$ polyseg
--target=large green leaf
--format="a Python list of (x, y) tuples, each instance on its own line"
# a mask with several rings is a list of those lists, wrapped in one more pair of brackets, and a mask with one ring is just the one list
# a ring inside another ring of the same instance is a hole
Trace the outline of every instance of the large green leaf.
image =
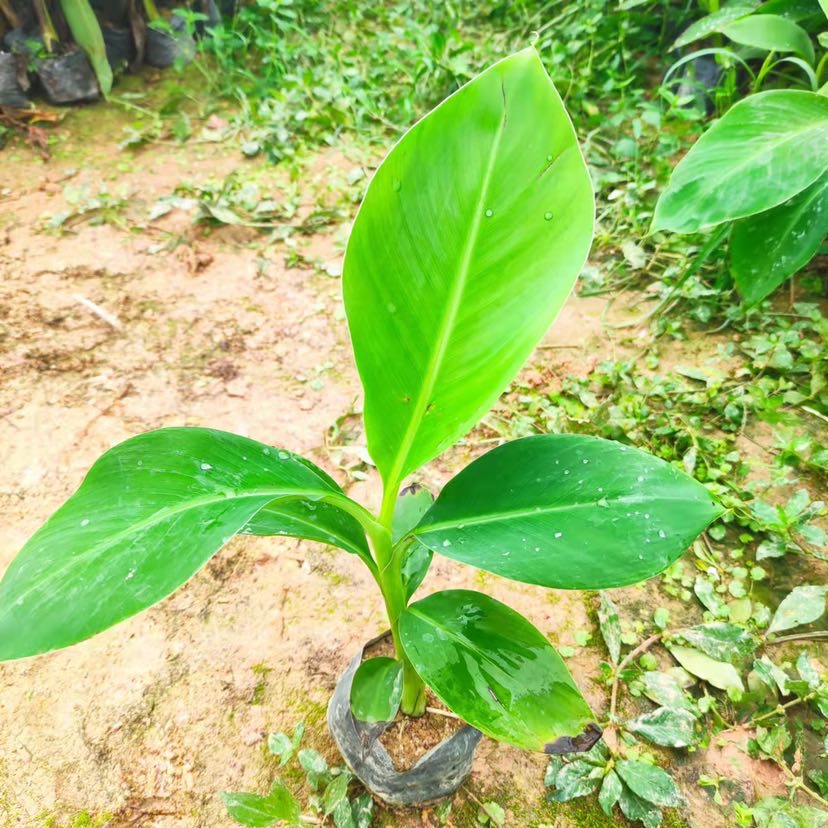
[(284, 783), (278, 780), (273, 783), (271, 791), (268, 796), (263, 797), (253, 793), (239, 792), (221, 792), (220, 796), (230, 816), (240, 824), (254, 828), (260, 828), (286, 822), (290, 825), (301, 825), (299, 805)]
[(728, 24), (751, 13), (755, 6), (750, 4), (740, 3), (724, 7), (704, 17), (690, 25), (676, 40), (671, 47), (671, 51), (683, 47), (720, 31)]
[(74, 40), (86, 55), (92, 67), (102, 93), (105, 97), (111, 90), (113, 79), (112, 70), (107, 58), (105, 45), (100, 25), (88, 0), (60, 0), (61, 8)]
[(759, 14), (740, 18), (728, 24), (722, 29), (722, 33), (730, 39), (739, 44), (770, 51), (793, 52), (813, 65), (814, 59), (814, 48), (809, 35), (803, 28), (793, 21), (775, 14)]
[(64, 647), (83, 640), (158, 602), (186, 581), (263, 507), (278, 498), (315, 503), (323, 499), (346, 502), (346, 498), (329, 477), (298, 456), (236, 435), (205, 429), (172, 428), (149, 432), (127, 440), (104, 454), (92, 467), (79, 489), (25, 545), (0, 582), (0, 660), (16, 659)]
[(400, 636), (407, 655), (418, 673), (444, 703), (467, 722), (493, 738), (530, 750), (558, 752), (557, 740), (573, 738), (569, 750), (587, 749), (594, 743), (600, 731), (594, 726), (591, 712), (560, 657), (545, 637), (523, 617), (505, 605), (481, 593), (465, 590), (451, 590), (433, 594), (411, 605), (400, 617)]
[(365, 390), (365, 418), (369, 449), (385, 481), (394, 485), (470, 429), (508, 384), (560, 310), (586, 258), (592, 237), (594, 209), (590, 180), (565, 108), (534, 49), (529, 48), (497, 63), (443, 102), (405, 135), (377, 170), (354, 224), (344, 261), (344, 299), (358, 367)]
[(791, 198), (817, 180), (825, 172), (828, 155), (828, 99), (816, 93), (796, 90), (772, 90), (747, 97), (736, 104), (701, 137), (677, 166), (657, 204), (652, 229), (688, 233), (766, 211)]
[(767, 296), (785, 280), (806, 265), (817, 252), (828, 234), (828, 170), (814, 183), (790, 200), (770, 210), (736, 222), (733, 228), (730, 247), (733, 275), (740, 293), (748, 306), (755, 305)]
[(701, 484), (651, 454), (610, 441), (581, 435), (541, 435), (509, 442), (474, 461), (449, 482), (415, 530), (417, 538), (437, 553), (515, 580), (556, 588), (598, 589), (635, 583), (656, 574), (673, 562), (721, 511)]

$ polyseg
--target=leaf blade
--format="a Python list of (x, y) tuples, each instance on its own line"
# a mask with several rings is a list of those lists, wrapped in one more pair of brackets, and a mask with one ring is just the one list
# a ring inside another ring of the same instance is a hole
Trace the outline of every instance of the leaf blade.
[[(550, 748), (558, 739), (579, 736), (593, 723), (592, 714), (562, 660), (543, 635), (519, 614), (490, 597), (469, 590), (450, 590), (433, 594), (411, 605), (400, 617), (400, 636), (407, 655), (417, 671), (439, 698), (466, 721), (493, 738), (530, 750), (550, 752)], [(591, 745), (596, 740), (595, 731), (590, 731)]]
[(697, 534), (721, 512), (703, 486), (664, 462), (638, 450), (597, 438), (577, 435), (541, 435), (512, 441), (476, 459), (448, 483), (414, 532), (417, 538), (436, 553), (515, 580), (555, 588), (600, 589), (634, 583), (660, 572), (685, 551)]
[(78, 490), (26, 544), (0, 580), (0, 661), (21, 658), (75, 644), (162, 600), (192, 576), (265, 505), (280, 497), (306, 500), (345, 497), (328, 476), (297, 456), (230, 433), (204, 429), (171, 428), (140, 434), (111, 449), (95, 463)]
[(518, 369), (559, 310), (583, 264), (591, 241), (594, 210), (591, 185), (569, 118), (535, 51), (529, 48), (494, 65), (437, 107), (403, 137), (378, 169), (356, 219), (346, 253), (343, 277), (346, 311), (365, 397), (365, 419), (370, 451), (385, 481), (395, 483), (450, 445), (480, 418)]

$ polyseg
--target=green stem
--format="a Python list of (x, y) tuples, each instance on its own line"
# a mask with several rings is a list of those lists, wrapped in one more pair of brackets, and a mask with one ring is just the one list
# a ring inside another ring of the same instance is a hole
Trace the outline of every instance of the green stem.
[(374, 522), (369, 531), (378, 569), (376, 578), (383, 595), (390, 624), (397, 659), (403, 664), (403, 693), (401, 703), (402, 712), (411, 716), (421, 716), (425, 711), (426, 701), (425, 686), (407, 656), (401, 642), (399, 635), (399, 619), (406, 606), (407, 602), (401, 571), (401, 547), (395, 548), (392, 543), (392, 524), (394, 507), (399, 486), (386, 486), (379, 523)]

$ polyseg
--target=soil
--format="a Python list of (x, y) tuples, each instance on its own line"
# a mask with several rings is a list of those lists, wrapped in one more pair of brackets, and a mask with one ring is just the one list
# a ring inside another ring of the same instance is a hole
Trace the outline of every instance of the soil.
[[(277, 200), (297, 185), (265, 162), (243, 160), (232, 143), (155, 144), (132, 156), (117, 149), (126, 116), (98, 105), (71, 113), (56, 131), (55, 158), (43, 164), (30, 149), (12, 144), (5, 153), (0, 198), (0, 474), (0, 573), (26, 540), (75, 488), (99, 453), (133, 434), (164, 425), (200, 425), (229, 430), (303, 453), (328, 470), (357, 499), (376, 509), (380, 493), (377, 475), (354, 460), (365, 454), (358, 418), (360, 389), (350, 350), (337, 273), (348, 223), (329, 226), (324, 234), (298, 237), (294, 246), (246, 227), (200, 227), (181, 209), (149, 222), (146, 210), (183, 182), (215, 182), (233, 171), (251, 177)], [(385, 628), (382, 603), (369, 574), (356, 557), (292, 539), (237, 537), (186, 585), (161, 604), (83, 644), (36, 659), (0, 665), (0, 827), (91, 824), (111, 816), (109, 825), (172, 828), (231, 826), (217, 793), (223, 790), (267, 790), (278, 771), (264, 748), (268, 733), (307, 722), (306, 743), (338, 761), (323, 716), (337, 678), (361, 643)], [(577, 649), (567, 665), (598, 714), (605, 706), (605, 691), (596, 681), (603, 652), (597, 641), (577, 648), (575, 634), (593, 628), (594, 597), (521, 585), (437, 558), (423, 589), (481, 588), (524, 613), (554, 644)], [(543, 804), (545, 758), (484, 740), (476, 754), (472, 777), (456, 800), (451, 825), (473, 825), (479, 802), (494, 797), (508, 809), (507, 825), (612, 825), (590, 804), (555, 809)], [(605, 300), (573, 297), (519, 379), (531, 387), (587, 372), (598, 361), (641, 349), (641, 330), (616, 333), (602, 325)], [(67, 208), (62, 188), (67, 184), (130, 189), (126, 207), (99, 223), (79, 219), (65, 232), (46, 231), (44, 217)], [(323, 154), (307, 165), (301, 181), (300, 217), (365, 158), (347, 149)], [(419, 475), (423, 484), (437, 488), (492, 441), (476, 432)], [(407, 762), (412, 744), (424, 746), (420, 723), (395, 726), (386, 737)], [(429, 815), (413, 809), (389, 813), (378, 806), (377, 825), (432, 825)], [(647, 586), (617, 591), (628, 613), (650, 613)], [(708, 800), (692, 803), (691, 825), (725, 824)], [(441, 727), (455, 727), (453, 720), (434, 715)]]

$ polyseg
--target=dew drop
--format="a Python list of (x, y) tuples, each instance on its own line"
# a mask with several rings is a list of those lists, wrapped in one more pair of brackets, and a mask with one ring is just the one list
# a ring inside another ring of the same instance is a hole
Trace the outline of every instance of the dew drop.
[(534, 547), (534, 551), (537, 553), (538, 552), (540, 552), (540, 547)]
[(564, 475), (568, 475), (570, 474), (570, 470), (566, 469), (563, 473)]
[(130, 569), (125, 579), (126, 581), (131, 580), (134, 576), (136, 571), (133, 567), (133, 569)]
[(386, 307), (388, 312), (391, 314), (395, 314), (397, 311), (397, 307), (396, 305), (392, 303), (388, 303)]
[(485, 212), (485, 216), (487, 217), (491, 217), (493, 214), (493, 210), (491, 209), (486, 209)]
[(278, 454), (278, 458), (281, 460), (286, 460), (289, 458), (289, 454), (285, 451), (279, 451)]
[(597, 505), (602, 507), (607, 508), (609, 507), (609, 503), (606, 497), (602, 497), (597, 501)]
[(90, 521), (88, 518), (85, 518), (81, 520), (80, 525), (81, 527), (85, 527), (89, 525)]
[(666, 534), (664, 530), (662, 529), (661, 528), (658, 532), (658, 536), (663, 539), (666, 538)]
[(444, 541), (443, 539), (442, 545), (444, 548), (448, 548), (452, 545), (450, 540), (449, 539), (445, 539)]
[(212, 469), (213, 468), (211, 464), (204, 462), (206, 463), (201, 463), (200, 466), (201, 470), (207, 471)]
[(553, 213), (550, 211), (548, 211), (544, 213), (544, 218), (546, 221), (550, 221), (553, 217)]
[(553, 158), (552, 154), (548, 154), (546, 157), (547, 162), (551, 162), (553, 159)]
[(582, 462), (585, 465), (589, 463), (589, 460), (587, 459), (583, 459)]
[(401, 183), (400, 179), (394, 178), (392, 184), (393, 189), (395, 192), (399, 192), (401, 188)]
[(554, 538), (557, 539), (561, 538), (563, 533), (561, 532), (557, 532), (554, 534)]
[(645, 479), (643, 475), (639, 475), (637, 478), (637, 480), (639, 483), (644, 482)]

